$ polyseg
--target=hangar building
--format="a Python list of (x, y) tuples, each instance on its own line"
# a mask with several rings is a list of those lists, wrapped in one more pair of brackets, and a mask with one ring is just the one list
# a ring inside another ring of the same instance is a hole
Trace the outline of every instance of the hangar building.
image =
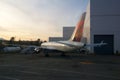
[(84, 28), (83, 38), (86, 38), (86, 41), (85, 42), (90, 44), (97, 43), (101, 43), (99, 42), (104, 41), (106, 43), (108, 43), (108, 45), (100, 47), (93, 47), (89, 48), (91, 52), (93, 52), (97, 54), (112, 54), (118, 52), (120, 52), (120, 0), (90, 0), (90, 2), (87, 8), (87, 12), (85, 21)]
[(64, 27), (63, 28), (63, 37), (49, 37), (49, 40), (50, 42), (55, 41), (62, 41), (70, 39), (71, 36), (75, 28), (74, 26), (68, 26), (70, 27), (66, 26)]

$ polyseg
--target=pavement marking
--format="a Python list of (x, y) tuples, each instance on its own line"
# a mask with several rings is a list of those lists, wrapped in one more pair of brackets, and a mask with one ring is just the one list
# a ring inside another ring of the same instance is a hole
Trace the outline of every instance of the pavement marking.
[(6, 76), (0, 76), (0, 78), (2, 78), (10, 80), (21, 80), (19, 79)]
[[(53, 71), (62, 72), (76, 74), (82, 74), (90, 76), (95, 76), (107, 78), (117, 79), (120, 80), (120, 77), (116, 77), (112, 76), (104, 75), (104, 73), (102, 74), (97, 74), (84, 72), (79, 72), (66, 70), (61, 69), (57, 69), (53, 68), (55, 69), (50, 68), (52, 69), (48, 68), (40, 68), (38, 69), (44, 70)], [(40, 75), (40, 73), (29, 71), (27, 71), (23, 70), (25, 71), (20, 70), (16, 70), (16, 71), (26, 73), (38, 75)], [(15, 65), (0, 65), (1, 66), (14, 67), (24, 67), (28, 68), (29, 67), (29, 68), (33, 66), (27, 66)], [(8, 76), (8, 79), (16, 80), (20, 80), (19, 79), (13, 78), (9, 78)]]
[(91, 76), (95, 76), (107, 78), (119, 79), (120, 80), (120, 77), (117, 77), (105, 75), (103, 74), (104, 75), (99, 74), (89, 73), (85, 72), (81, 72), (71, 71), (66, 70), (54, 69), (42, 68), (42, 70), (45, 69), (46, 70), (50, 70), (55, 71), (64, 72), (76, 74), (82, 74)]
[(82, 61), (79, 63), (84, 64), (96, 64), (94, 62), (90, 61)]
[(23, 70), (25, 71), (19, 70), (15, 70), (18, 72), (27, 73), (31, 74), (40, 75), (40, 73), (36, 72), (27, 71)]
[[(81, 72), (71, 71), (60, 69), (54, 69), (50, 68), (52, 69), (46, 68), (40, 68), (38, 69), (51, 71), (62, 72), (76, 74), (82, 74), (90, 76), (95, 76), (107, 78), (118, 79), (120, 80), (120, 77), (108, 76), (109, 75), (99, 74), (89, 73), (85, 72)], [(31, 71), (27, 71), (23, 70), (25, 71), (19, 70), (21, 71), (17, 70), (19, 72), (28, 73), (33, 74), (40, 75), (40, 73)], [(20, 66), (23, 67), (32, 67), (30, 66)]]

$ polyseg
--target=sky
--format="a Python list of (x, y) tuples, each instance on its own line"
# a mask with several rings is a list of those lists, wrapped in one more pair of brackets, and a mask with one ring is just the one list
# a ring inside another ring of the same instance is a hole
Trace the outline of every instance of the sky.
[(48, 37), (57, 37), (55, 36), (61, 37), (62, 35), (62, 30), (63, 26), (75, 26), (80, 17), (81, 14), (85, 11), (88, 4), (88, 0), (0, 0), (0, 38), (8, 39), (9, 40), (12, 36), (16, 38), (16, 40), (20, 40), (18, 39), (25, 40), (36, 40), (39, 38), (42, 40), (48, 40)]

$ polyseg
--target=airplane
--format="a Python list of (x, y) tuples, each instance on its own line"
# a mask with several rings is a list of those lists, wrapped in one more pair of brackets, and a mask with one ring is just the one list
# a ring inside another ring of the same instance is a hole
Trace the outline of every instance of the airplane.
[(41, 44), (40, 50), (44, 52), (45, 54), (45, 56), (49, 56), (48, 53), (50, 51), (57, 51), (62, 52), (62, 56), (66, 55), (65, 54), (65, 52), (69, 52), (80, 49), (84, 47), (88, 47), (87, 46), (89, 47), (94, 46), (99, 47), (103, 45), (106, 45), (108, 43), (104, 43), (102, 40), (101, 43), (92, 44), (88, 44), (81, 42), (82, 37), (83, 33), (84, 24), (86, 15), (86, 13), (85, 11), (82, 15), (80, 20), (76, 26), (74, 31), (70, 39), (66, 41), (51, 42), (46, 42)]
[(9, 47), (4, 47), (3, 50), (3, 52), (7, 53), (10, 52), (17, 52), (21, 51), (21, 47), (17, 46), (7, 46)]

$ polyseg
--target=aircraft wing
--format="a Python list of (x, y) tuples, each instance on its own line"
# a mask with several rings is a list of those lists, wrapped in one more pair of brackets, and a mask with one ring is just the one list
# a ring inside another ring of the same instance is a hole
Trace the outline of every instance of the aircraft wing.
[(100, 47), (108, 44), (103, 42), (105, 41), (101, 41), (101, 43), (90, 44), (86, 44), (85, 47)]

